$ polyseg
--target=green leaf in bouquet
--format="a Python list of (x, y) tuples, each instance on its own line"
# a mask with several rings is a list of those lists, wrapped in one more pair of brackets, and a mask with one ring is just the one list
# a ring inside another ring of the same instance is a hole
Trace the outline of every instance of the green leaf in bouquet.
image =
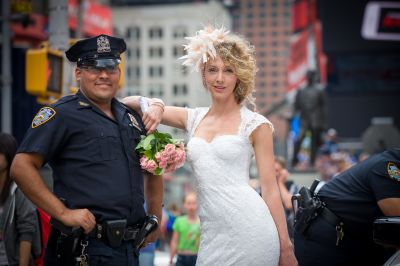
[(151, 150), (152, 146), (155, 143), (153, 143), (155, 139), (155, 136), (152, 134), (148, 135), (143, 141), (143, 148), (146, 150)]
[(147, 158), (154, 159), (154, 154), (152, 150), (144, 150), (143, 153)]
[(154, 175), (161, 175), (163, 171), (163, 169), (158, 167), (157, 167), (154, 172)]

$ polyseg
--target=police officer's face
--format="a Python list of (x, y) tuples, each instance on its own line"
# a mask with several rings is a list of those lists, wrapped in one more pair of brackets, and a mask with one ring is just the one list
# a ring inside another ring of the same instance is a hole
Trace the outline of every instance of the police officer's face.
[(120, 77), (120, 70), (118, 66), (116, 66), (115, 69), (109, 69), (90, 67), (80, 67), (76, 68), (75, 74), (77, 80), (80, 85), (80, 88), (88, 98), (96, 103), (109, 103), (116, 93), (118, 89), (118, 85)]

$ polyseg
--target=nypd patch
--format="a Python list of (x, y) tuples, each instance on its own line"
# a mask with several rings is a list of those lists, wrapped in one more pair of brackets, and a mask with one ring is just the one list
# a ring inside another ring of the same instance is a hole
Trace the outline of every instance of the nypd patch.
[(387, 167), (387, 171), (390, 177), (391, 178), (395, 180), (400, 182), (400, 170), (398, 166), (394, 163), (392, 162), (388, 162)]
[(49, 107), (42, 107), (34, 118), (32, 122), (32, 128), (35, 128), (45, 123), (55, 116), (56, 112), (53, 108)]

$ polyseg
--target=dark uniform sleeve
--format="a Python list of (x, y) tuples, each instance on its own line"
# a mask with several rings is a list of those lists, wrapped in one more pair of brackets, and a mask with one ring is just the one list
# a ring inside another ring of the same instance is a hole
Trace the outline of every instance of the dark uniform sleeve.
[(398, 161), (393, 161), (386, 159), (377, 162), (374, 166), (369, 169), (371, 169), (369, 174), (370, 184), (374, 194), (376, 201), (378, 201), (387, 198), (400, 198), (400, 181), (394, 179), (392, 176), (393, 175), (391, 171), (393, 168), (398, 169)]
[(18, 153), (38, 153), (42, 155), (46, 163), (57, 154), (66, 142), (67, 136), (67, 127), (63, 121), (62, 116), (57, 110), (51, 107), (42, 107), (33, 120), (31, 126), (28, 130), (18, 150)]

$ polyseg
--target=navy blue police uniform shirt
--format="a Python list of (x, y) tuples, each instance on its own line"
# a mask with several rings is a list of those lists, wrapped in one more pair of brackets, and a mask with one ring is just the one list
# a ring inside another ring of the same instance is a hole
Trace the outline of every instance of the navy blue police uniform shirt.
[(388, 198), (400, 198), (400, 148), (388, 150), (382, 153), (374, 155), (340, 174), (321, 188), (318, 194), (322, 200), (326, 203), (327, 207), (344, 220), (345, 226), (347, 221), (371, 228), (373, 220), (380, 216), (384, 216), (377, 203), (380, 200)]
[(58, 197), (67, 199), (68, 208), (87, 208), (94, 213), (97, 223), (107, 220), (128, 219), (128, 225), (133, 225), (145, 218), (143, 184), (143, 175), (140, 165), (139, 155), (135, 152), (135, 148), (140, 139), (140, 135), (146, 133), (139, 115), (115, 99), (112, 100), (112, 111), (115, 117), (115, 121), (108, 117), (96, 107), (91, 104), (79, 90), (75, 95), (65, 96), (51, 106), (42, 108), (35, 117), (32, 124), (18, 150), (19, 153), (39, 153), (52, 168), (54, 180), (54, 192)]

